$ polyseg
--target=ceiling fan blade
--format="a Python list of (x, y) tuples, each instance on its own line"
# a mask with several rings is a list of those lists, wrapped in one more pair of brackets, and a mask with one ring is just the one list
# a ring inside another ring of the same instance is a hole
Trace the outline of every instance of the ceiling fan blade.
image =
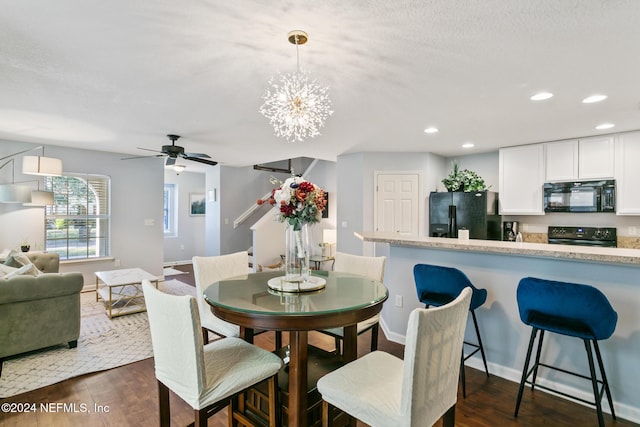
[(121, 158), (121, 160), (139, 159), (144, 158), (153, 158), (162, 157), (165, 155), (161, 154), (157, 154), (159, 155), (141, 156), (136, 156)]
[(203, 153), (185, 153), (184, 152), (183, 157), (188, 158), (188, 157), (207, 158), (212, 158), (208, 155)]
[(174, 157), (167, 157), (167, 159), (165, 165), (170, 166), (175, 164), (176, 162), (176, 158)]
[(209, 165), (214, 166), (218, 164), (218, 162), (210, 160), (208, 160), (198, 157), (194, 157), (184, 156), (185, 159), (201, 163)]
[(139, 147), (135, 147), (138, 149), (142, 150), (155, 152), (165, 154), (162, 151), (150, 149)]

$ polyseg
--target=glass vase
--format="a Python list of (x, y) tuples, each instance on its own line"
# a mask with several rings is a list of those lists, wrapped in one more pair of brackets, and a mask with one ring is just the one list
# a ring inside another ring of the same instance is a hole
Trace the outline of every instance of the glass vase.
[(285, 282), (291, 282), (300, 283), (308, 281), (310, 273), (309, 264), (310, 251), (309, 248), (309, 235), (308, 224), (303, 224), (298, 231), (292, 225), (287, 225), (285, 235)]

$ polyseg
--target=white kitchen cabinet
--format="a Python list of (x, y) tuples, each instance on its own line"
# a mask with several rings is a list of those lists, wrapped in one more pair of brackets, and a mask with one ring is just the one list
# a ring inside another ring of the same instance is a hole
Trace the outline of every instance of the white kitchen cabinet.
[(535, 144), (499, 149), (499, 206), (500, 214), (509, 215), (543, 215), (543, 186), (545, 179), (544, 144)]
[(545, 148), (545, 159), (546, 181), (550, 182), (575, 180), (579, 179), (579, 140), (569, 140), (547, 143), (544, 144)]
[(616, 190), (616, 213), (619, 215), (640, 215), (640, 190), (637, 188), (640, 183), (640, 132), (617, 134), (615, 144), (615, 168)]
[(613, 135), (608, 135), (571, 140), (545, 143), (545, 173), (547, 182), (595, 179), (610, 179), (614, 178), (615, 148)]
[(602, 136), (585, 138), (579, 140), (579, 179), (610, 179), (614, 177), (615, 152), (614, 135)]

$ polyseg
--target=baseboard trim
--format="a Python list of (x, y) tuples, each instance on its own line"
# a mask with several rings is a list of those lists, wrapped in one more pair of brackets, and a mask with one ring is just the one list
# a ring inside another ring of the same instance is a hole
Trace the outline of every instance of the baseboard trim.
[[(593, 400), (593, 393), (571, 387), (564, 384), (538, 377), (536, 381), (543, 385), (586, 400)], [(520, 382), (522, 371), (500, 365), (492, 362), (487, 362), (490, 374), (516, 383)], [(626, 404), (620, 404), (615, 401), (615, 395), (613, 395), (614, 399), (614, 406), (617, 417), (626, 420), (636, 423), (640, 423), (640, 407), (636, 407)], [(387, 340), (404, 345), (406, 336), (390, 332), (383, 318), (380, 318), (380, 326)], [(477, 354), (465, 361), (465, 365), (484, 372), (484, 366), (481, 357)], [(586, 407), (593, 408), (593, 407), (577, 400), (538, 388), (535, 393), (542, 392), (580, 404)], [(602, 411), (610, 415), (611, 411), (607, 399), (602, 399)], [(514, 409), (515, 407), (515, 400), (516, 396), (514, 396)]]
[(176, 261), (168, 261), (163, 263), (163, 267), (172, 267), (177, 265), (192, 264), (192, 259), (188, 259), (190, 260)]

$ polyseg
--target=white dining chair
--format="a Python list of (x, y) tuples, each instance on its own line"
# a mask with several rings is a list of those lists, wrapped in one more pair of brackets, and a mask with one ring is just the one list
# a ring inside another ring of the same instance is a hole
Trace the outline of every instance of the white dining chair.
[[(197, 295), (197, 300), (202, 326), (202, 331), (204, 343), (209, 343), (209, 331), (221, 337), (238, 337), (240, 333), (239, 326), (225, 321), (217, 317), (213, 314), (209, 305), (205, 300), (203, 293), (209, 286), (215, 282), (238, 276), (245, 276), (250, 273), (249, 266), (249, 256), (247, 250), (225, 255), (204, 257), (194, 256), (192, 259)], [(282, 347), (282, 332), (276, 330), (275, 335), (275, 346), (276, 350)], [(254, 334), (262, 333), (267, 331), (254, 331)]]
[(158, 290), (145, 279), (142, 284), (149, 321), (158, 389), (160, 426), (170, 426), (169, 389), (194, 409), (195, 426), (207, 426), (207, 418), (232, 403), (229, 409), (229, 425), (235, 425), (239, 422), (246, 425), (255, 424), (239, 408), (237, 396), (248, 388), (264, 380), (268, 380), (269, 398), (269, 426), (274, 427), (279, 425), (277, 405), (276, 376), (282, 365), (282, 360), (274, 354), (234, 337), (224, 338), (205, 345), (203, 341), (197, 304), (193, 295), (178, 296), (166, 294)]
[(203, 293), (212, 283), (235, 276), (246, 275), (249, 273), (249, 258), (247, 250), (226, 255), (202, 257), (195, 255), (192, 259), (197, 295), (197, 300), (203, 331), (204, 342), (208, 343), (208, 330), (221, 337), (238, 337), (240, 332), (239, 326), (225, 321), (215, 316), (211, 311), (209, 304), (205, 301)]
[(323, 398), (323, 427), (331, 426), (333, 406), (373, 427), (400, 427), (431, 426), (442, 417), (444, 427), (454, 426), (461, 353), (472, 290), (466, 287), (455, 300), (443, 306), (426, 309), (417, 308), (412, 311), (408, 322), (404, 360), (381, 351), (374, 351), (322, 377), (316, 385)]
[[(378, 257), (374, 257), (354, 255), (340, 252), (336, 252), (335, 256), (334, 271), (350, 273), (360, 275), (378, 281), (383, 282), (386, 257), (382, 256)], [(379, 325), (379, 314), (368, 319), (357, 324), (357, 336), (371, 330), (371, 343), (370, 347), (371, 351), (377, 351)], [(337, 355), (341, 353), (341, 342), (344, 337), (344, 328), (332, 328), (318, 331), (331, 336), (335, 337), (335, 346)]]

